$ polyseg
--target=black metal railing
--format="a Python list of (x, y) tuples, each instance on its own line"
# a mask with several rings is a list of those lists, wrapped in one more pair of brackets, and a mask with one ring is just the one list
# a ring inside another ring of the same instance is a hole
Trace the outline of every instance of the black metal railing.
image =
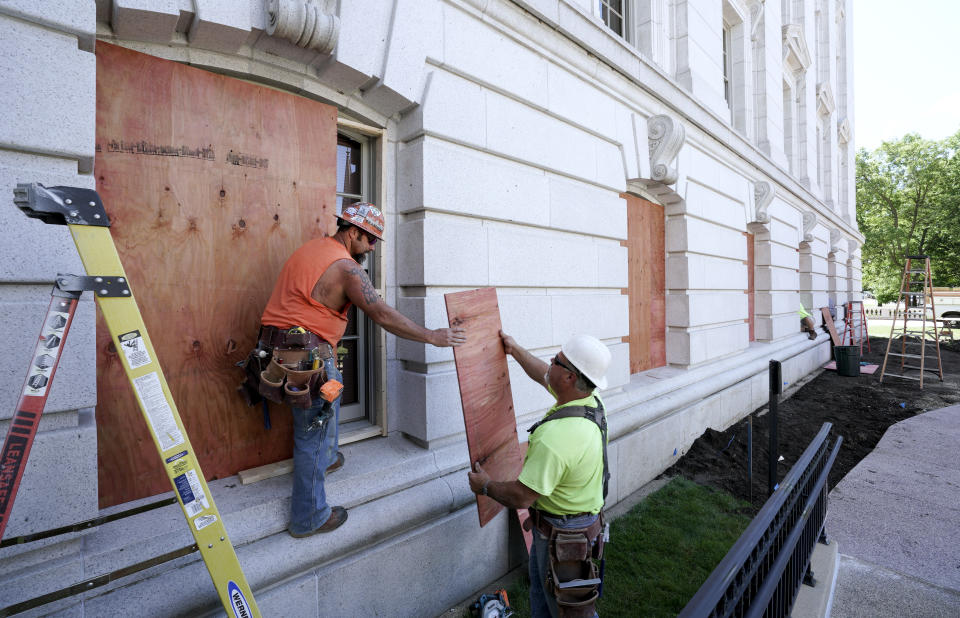
[(727, 554), (679, 615), (683, 617), (785, 617), (789, 615), (800, 587), (806, 578), (811, 581), (809, 570), (810, 558), (817, 540), (822, 538), (827, 508), (827, 478), (842, 442), (842, 437), (836, 437), (831, 445), (829, 438), (831, 423), (824, 423), (819, 432)]

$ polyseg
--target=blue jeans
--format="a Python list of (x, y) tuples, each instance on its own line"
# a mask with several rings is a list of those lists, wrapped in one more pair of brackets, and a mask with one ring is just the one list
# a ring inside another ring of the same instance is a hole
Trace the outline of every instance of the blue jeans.
[[(338, 444), (338, 426), (341, 397), (333, 402), (333, 413), (322, 430), (308, 429), (311, 423), (320, 413), (324, 402), (322, 398), (316, 397), (309, 409), (292, 407), (294, 440), (294, 459), (293, 482), (289, 531), (298, 534), (309, 533), (323, 525), (331, 515), (331, 508), (327, 503), (324, 485), (326, 468), (335, 462)], [(327, 378), (343, 381), (334, 358), (323, 360)]]
[[(545, 585), (546, 579), (549, 575), (549, 560), (548, 539), (541, 534), (538, 530), (534, 529), (528, 568), (530, 583), (530, 591), (529, 596), (532, 618), (550, 618), (560, 616), (555, 596), (546, 590)], [(556, 528), (562, 529), (583, 528), (592, 524), (599, 515), (587, 515), (581, 517), (565, 520), (549, 517), (545, 519)]]

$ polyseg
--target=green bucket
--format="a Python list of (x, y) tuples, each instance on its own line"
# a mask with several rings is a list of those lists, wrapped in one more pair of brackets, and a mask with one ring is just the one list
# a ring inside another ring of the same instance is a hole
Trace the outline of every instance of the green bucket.
[(834, 346), (834, 353), (838, 374), (842, 376), (853, 377), (858, 377), (860, 374), (860, 359), (859, 346)]

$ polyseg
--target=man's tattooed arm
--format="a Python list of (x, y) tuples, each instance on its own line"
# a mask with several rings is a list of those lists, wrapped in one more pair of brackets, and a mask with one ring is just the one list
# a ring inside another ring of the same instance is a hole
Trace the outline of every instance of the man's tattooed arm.
[(348, 298), (384, 329), (397, 336), (415, 341), (425, 342), (437, 346), (452, 346), (462, 344), (465, 340), (464, 330), (445, 328), (430, 330), (415, 323), (390, 306), (381, 299), (365, 271), (358, 264), (352, 264), (346, 269), (345, 290)]
[(380, 301), (380, 297), (369, 278), (366, 272), (358, 265), (352, 265), (348, 271), (347, 275), (358, 280), (361, 287), (361, 293), (367, 305), (375, 305)]

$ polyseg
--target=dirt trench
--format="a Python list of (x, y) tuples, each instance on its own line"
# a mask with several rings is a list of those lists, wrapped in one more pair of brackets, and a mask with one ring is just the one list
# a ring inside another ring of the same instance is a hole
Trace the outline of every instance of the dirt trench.
[[(778, 463), (778, 479), (782, 479), (820, 429), (824, 421), (833, 423), (833, 434), (843, 436), (843, 442), (829, 478), (830, 489), (870, 452), (891, 425), (920, 413), (960, 402), (960, 341), (940, 345), (944, 379), (942, 383), (935, 374), (926, 373), (923, 391), (916, 382), (887, 376), (880, 384), (880, 369), (873, 375), (862, 374), (858, 377), (845, 377), (827, 369), (778, 405), (779, 450), (784, 459)], [(752, 500), (747, 482), (748, 422), (746, 418), (723, 432), (708, 429), (663, 476), (682, 475), (698, 483), (715, 487), (745, 500)], [(753, 413), (752, 504), (758, 509), (767, 499), (768, 440), (766, 406)], [(870, 351), (864, 346), (861, 360), (882, 366), (887, 339), (875, 337), (870, 339)], [(926, 366), (932, 366), (929, 351)], [(896, 362), (891, 355), (889, 368)]]

